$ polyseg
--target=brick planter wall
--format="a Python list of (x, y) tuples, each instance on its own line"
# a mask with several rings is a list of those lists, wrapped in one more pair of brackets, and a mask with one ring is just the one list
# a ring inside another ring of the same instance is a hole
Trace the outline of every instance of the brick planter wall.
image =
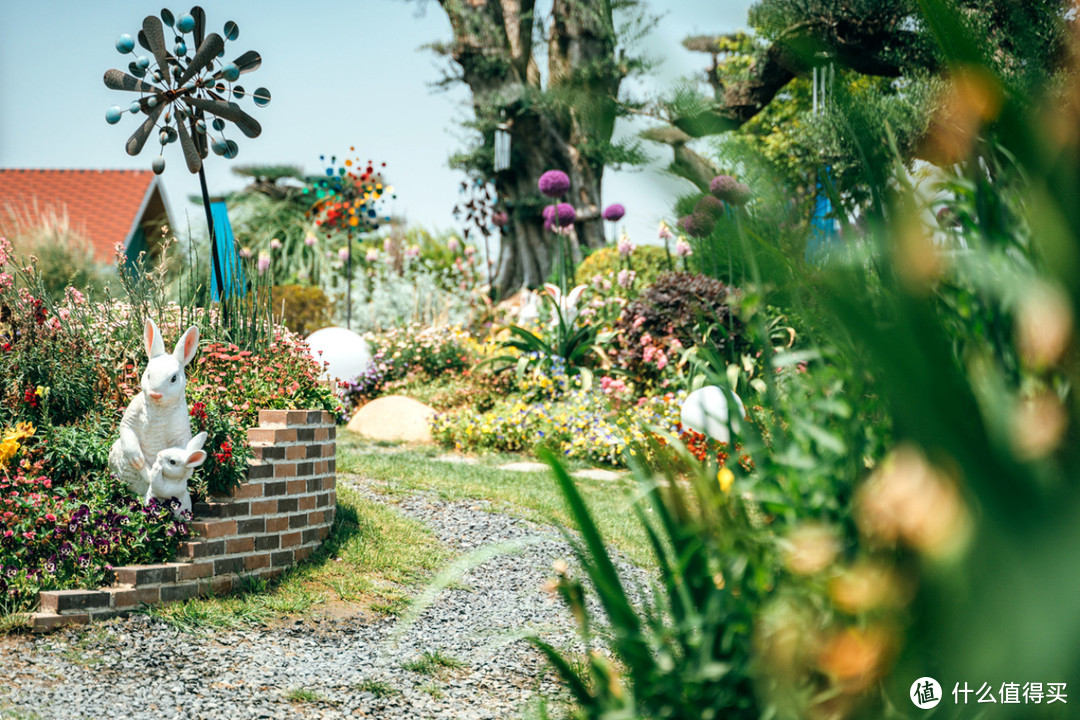
[(39, 612), (32, 615), (32, 630), (40, 632), (69, 624), (84, 624), (94, 619), (120, 615), (146, 604), (168, 603), (202, 595), (225, 593), (240, 585), (244, 576), (269, 577), (308, 557), (329, 534), (336, 508), (335, 459), (335, 424), (329, 412), (300, 410), (264, 410), (259, 412), (259, 425), (247, 431), (254, 456), (246, 482), (228, 496), (194, 504), (190, 539), (182, 543), (175, 563), (116, 567), (114, 586), (93, 590), (42, 591), (39, 595)]

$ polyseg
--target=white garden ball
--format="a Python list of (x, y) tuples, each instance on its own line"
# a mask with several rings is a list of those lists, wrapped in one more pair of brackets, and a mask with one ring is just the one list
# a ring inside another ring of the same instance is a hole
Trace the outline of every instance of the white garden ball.
[[(680, 419), (682, 426), (704, 434), (721, 443), (730, 442), (729, 421), (729, 405), (724, 390), (717, 386), (705, 386), (689, 394), (681, 406)], [(731, 427), (738, 432), (741, 419), (745, 416), (745, 409), (738, 395), (731, 393), (738, 408), (738, 415), (731, 419)]]
[(357, 333), (341, 327), (327, 327), (313, 333), (306, 339), (312, 355), (319, 364), (328, 363), (325, 367), (322, 377), (344, 381), (351, 381), (368, 369), (372, 361), (371, 353), (365, 340)]

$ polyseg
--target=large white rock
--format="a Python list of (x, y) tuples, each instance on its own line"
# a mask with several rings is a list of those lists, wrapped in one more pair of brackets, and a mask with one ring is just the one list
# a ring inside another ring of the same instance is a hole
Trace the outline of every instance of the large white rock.
[[(689, 394), (681, 406), (680, 420), (684, 428), (688, 428), (704, 434), (719, 442), (726, 443), (730, 442), (729, 420), (729, 404), (724, 390), (717, 386), (705, 386)], [(738, 395), (731, 393), (737, 405), (738, 413), (736, 417), (730, 418), (731, 428), (737, 432), (746, 413), (744, 405)]]
[(323, 372), (323, 378), (347, 381), (351, 381), (364, 372), (373, 361), (366, 341), (357, 333), (341, 327), (327, 327), (313, 333), (306, 339), (315, 361), (328, 363)]
[(359, 409), (347, 425), (348, 430), (373, 440), (415, 442), (432, 442), (431, 419), (437, 413), (434, 409), (414, 399), (398, 395), (391, 395), (378, 398), (366, 404)]

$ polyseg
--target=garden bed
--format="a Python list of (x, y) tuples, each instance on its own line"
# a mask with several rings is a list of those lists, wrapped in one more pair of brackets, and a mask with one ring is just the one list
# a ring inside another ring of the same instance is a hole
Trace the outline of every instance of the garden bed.
[(181, 543), (176, 562), (113, 568), (113, 585), (104, 588), (41, 591), (39, 595), (39, 611), (31, 615), (31, 629), (39, 632), (130, 612), (144, 605), (164, 604), (203, 595), (227, 593), (256, 577), (272, 577), (308, 557), (328, 535), (334, 519), (336, 504), (336, 430), (332, 414), (321, 410), (261, 410), (258, 425), (246, 431), (254, 457), (247, 472), (247, 482), (210, 502), (196, 502), (190, 528), (195, 537)]

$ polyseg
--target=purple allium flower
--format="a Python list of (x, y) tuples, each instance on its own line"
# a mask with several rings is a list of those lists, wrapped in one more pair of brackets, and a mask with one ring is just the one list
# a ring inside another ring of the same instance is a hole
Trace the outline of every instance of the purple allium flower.
[(709, 236), (712, 232), (716, 224), (714, 219), (706, 215), (696, 213), (684, 218), (681, 222), (683, 229), (690, 235), (694, 237), (701, 238)]
[(557, 224), (561, 227), (567, 227), (573, 224), (576, 218), (576, 213), (572, 205), (568, 203), (559, 203), (555, 208)]
[(727, 175), (720, 175), (713, 178), (710, 184), (710, 192), (716, 198), (734, 205), (744, 205), (750, 198), (751, 191), (748, 186), (737, 181), (734, 177)]
[(500, 211), (493, 214), (493, 222), (496, 226), (501, 228), (506, 226), (508, 224), (509, 220), (507, 213)]
[(707, 216), (711, 218), (715, 221), (724, 215), (726, 208), (724, 202), (711, 195), (705, 195), (699, 200), (694, 209), (694, 214)]
[(616, 222), (625, 216), (625, 208), (622, 204), (616, 203), (615, 204), (609, 205), (603, 212), (604, 219), (612, 222)]
[(538, 186), (542, 194), (548, 197), (556, 198), (565, 195), (568, 191), (570, 187), (570, 180), (567, 174), (559, 170), (550, 170), (542, 174), (538, 182)]

